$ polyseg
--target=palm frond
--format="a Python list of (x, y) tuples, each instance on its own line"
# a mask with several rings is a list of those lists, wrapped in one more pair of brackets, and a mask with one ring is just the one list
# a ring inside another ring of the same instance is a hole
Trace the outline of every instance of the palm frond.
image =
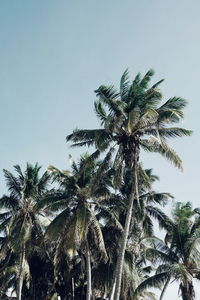
[(6, 178), (6, 184), (8, 188), (9, 191), (13, 197), (19, 197), (21, 196), (21, 192), (20, 183), (19, 179), (12, 174), (12, 173), (7, 170), (3, 169), (5, 180)]
[(95, 210), (97, 213), (98, 218), (100, 218), (102, 222), (103, 219), (105, 221), (103, 222), (109, 223), (110, 226), (114, 226), (116, 228), (120, 231), (123, 232), (123, 228), (120, 222), (119, 222), (117, 214), (109, 208), (107, 208), (100, 204), (96, 204)]
[(71, 212), (69, 208), (64, 209), (59, 215), (55, 217), (48, 227), (46, 231), (47, 236), (50, 236), (48, 237), (53, 238), (58, 237), (59, 234), (63, 231), (65, 227), (66, 221), (70, 216), (70, 212)]
[(18, 177), (20, 181), (20, 184), (23, 185), (24, 181), (24, 176), (22, 172), (21, 167), (18, 165), (14, 165), (14, 168), (18, 174)]
[(107, 136), (107, 135), (104, 129), (97, 129), (91, 130), (93, 129), (87, 130), (83, 130), (75, 129), (72, 134), (68, 135), (66, 138), (67, 142), (72, 141), (74, 143), (83, 142), (87, 143), (88, 142), (94, 143), (96, 138), (96, 136), (103, 135)]
[(161, 272), (163, 273), (156, 274), (150, 277), (145, 280), (136, 288), (135, 293), (136, 294), (137, 294), (144, 290), (148, 288), (153, 288), (151, 287), (157, 288), (161, 288), (162, 284), (163, 286), (164, 284), (168, 278), (169, 275), (168, 272)]
[(107, 117), (107, 114), (105, 110), (101, 101), (95, 101), (94, 105), (95, 107), (95, 112), (97, 116), (101, 121), (101, 125), (102, 124), (106, 121)]
[(64, 192), (61, 190), (55, 190), (53, 189), (43, 195), (40, 200), (35, 203), (34, 207), (36, 211), (40, 211), (39, 210), (44, 208), (44, 209), (48, 207), (48, 209), (50, 209), (52, 208), (50, 207), (59, 202), (65, 201), (66, 205), (70, 202), (69, 194), (65, 190)]
[(154, 232), (153, 227), (153, 223), (151, 219), (148, 215), (145, 215), (143, 219), (143, 228), (145, 235), (149, 236), (153, 236)]
[(160, 209), (156, 207), (149, 205), (147, 205), (146, 208), (147, 213), (156, 220), (157, 220), (159, 225), (161, 229), (166, 229), (166, 230), (170, 229), (173, 225), (173, 224), (169, 217)]
[(46, 189), (47, 191), (49, 181), (50, 181), (51, 176), (50, 176), (49, 172), (46, 171), (41, 177), (39, 180), (38, 185), (37, 183), (39, 193), (41, 193), (45, 191)]
[(187, 102), (185, 99), (178, 97), (174, 97), (172, 98), (171, 98), (159, 108), (158, 107), (157, 111), (159, 115), (158, 119), (158, 123), (163, 122), (167, 124), (170, 123), (175, 123), (180, 121), (184, 117), (183, 110), (187, 104)]
[(167, 201), (174, 199), (174, 197), (169, 193), (164, 192), (158, 193), (153, 191), (148, 193), (147, 193), (140, 196), (140, 198), (146, 198), (147, 200), (147, 204), (154, 203), (159, 204), (164, 206), (165, 205), (169, 202)]
[(17, 201), (16, 197), (3, 195), (0, 199), (0, 208), (4, 209), (15, 210), (19, 207), (18, 199)]
[(140, 143), (142, 147), (145, 151), (154, 152), (160, 153), (160, 154), (166, 158), (171, 162), (178, 168), (181, 170), (182, 170), (182, 161), (176, 152), (165, 143), (164, 142), (160, 142), (157, 138), (153, 137), (148, 138), (150, 139), (141, 139), (141, 141)]
[(88, 208), (86, 204), (82, 202), (80, 203), (79, 203), (76, 209), (76, 219), (75, 230), (75, 234), (74, 239), (75, 237), (76, 244), (82, 244), (80, 243), (86, 239), (87, 232), (87, 230), (89, 223), (90, 213)]
[(129, 90), (129, 76), (128, 67), (124, 72), (121, 78), (120, 83), (120, 95), (122, 100), (125, 101), (127, 100), (127, 98)]
[(165, 79), (162, 79), (160, 80), (153, 85), (152, 88), (153, 89), (157, 88), (164, 80)]
[(144, 89), (145, 89), (147, 88), (150, 81), (155, 72), (154, 71), (153, 69), (150, 69), (144, 76), (140, 82), (140, 86)]
[(171, 127), (169, 128), (156, 128), (158, 129), (151, 128), (145, 129), (145, 134), (152, 135), (157, 137), (157, 133), (159, 133), (160, 137), (167, 138), (173, 138), (186, 136), (190, 136), (192, 133), (192, 131), (191, 130), (187, 130), (183, 128), (175, 127)]
[(89, 226), (93, 233), (95, 241), (98, 246), (98, 248), (101, 254), (101, 256), (105, 263), (108, 259), (108, 258), (104, 242), (104, 240), (100, 225), (96, 218), (94, 214), (91, 214), (91, 221)]

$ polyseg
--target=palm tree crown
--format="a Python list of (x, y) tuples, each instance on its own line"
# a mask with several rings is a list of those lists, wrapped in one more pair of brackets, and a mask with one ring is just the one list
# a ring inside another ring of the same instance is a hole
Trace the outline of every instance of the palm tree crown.
[(173, 97), (160, 106), (162, 95), (158, 87), (163, 80), (161, 80), (149, 88), (149, 83), (154, 73), (151, 69), (142, 79), (139, 73), (131, 84), (128, 79), (128, 71), (126, 70), (122, 76), (120, 83), (120, 91), (115, 90), (113, 86), (100, 86), (95, 92), (99, 99), (95, 103), (95, 111), (103, 126), (103, 129), (85, 130), (76, 130), (71, 134), (67, 136), (67, 141), (74, 142), (73, 146), (89, 146), (94, 145), (99, 151), (103, 151), (107, 149), (111, 143), (115, 146), (118, 145), (115, 164), (117, 169), (121, 166), (124, 160), (127, 166), (131, 166), (131, 157), (134, 146), (139, 144), (144, 150), (148, 151), (159, 152), (173, 162), (177, 167), (181, 167), (181, 161), (177, 154), (166, 143), (166, 138), (180, 137), (186, 135), (190, 135), (192, 131), (177, 127), (169, 127), (169, 125), (177, 123), (183, 118), (183, 110), (186, 105), (186, 101), (179, 97)]
[[(48, 189), (48, 184), (50, 177), (47, 171), (39, 178), (39, 172), (41, 168), (38, 164), (32, 165), (28, 163), (27, 164), (25, 172), (23, 173), (19, 165), (13, 166), (18, 176), (14, 176), (9, 170), (4, 170), (4, 173), (8, 189), (9, 195), (4, 195), (0, 200), (0, 208), (5, 211), (2, 215), (0, 227), (1, 232), (5, 237), (5, 241), (1, 248), (1, 252), (4, 253), (4, 248), (8, 250), (9, 255), (7, 258), (7, 263), (3, 272), (2, 273), (2, 278), (11, 278), (11, 281), (7, 280), (8, 288), (10, 283), (18, 288), (16, 288), (18, 300), (20, 300), (23, 286), (24, 279), (28, 287), (31, 282), (30, 271), (31, 257), (34, 255), (39, 257), (45, 253), (42, 224), (40, 218), (45, 216), (43, 211), (38, 208), (39, 201), (41, 201)], [(12, 278), (15, 277), (16, 281), (14, 283)]]
[(181, 203), (177, 203), (172, 213), (172, 219), (167, 218), (165, 222), (165, 227), (167, 231), (165, 242), (155, 240), (155, 248), (149, 250), (149, 254), (153, 255), (158, 258), (159, 265), (155, 275), (146, 280), (138, 287), (138, 291), (151, 286), (158, 287), (165, 283), (164, 289), (161, 295), (160, 299), (162, 299), (165, 290), (171, 279), (179, 282), (179, 287), (181, 294), (183, 300), (191, 300), (195, 299), (195, 293), (193, 283), (193, 278), (199, 279), (200, 269), (200, 254), (199, 249), (200, 231), (199, 227), (200, 223), (200, 209), (192, 209), (192, 206), (190, 202), (185, 204)]

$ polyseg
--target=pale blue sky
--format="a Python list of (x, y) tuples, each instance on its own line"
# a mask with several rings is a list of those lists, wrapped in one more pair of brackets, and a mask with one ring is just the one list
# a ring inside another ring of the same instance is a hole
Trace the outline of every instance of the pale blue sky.
[[(117, 84), (122, 73), (128, 66), (132, 79), (138, 71), (145, 72), (150, 68), (154, 68), (156, 72), (155, 80), (162, 78), (166, 79), (162, 87), (163, 92), (166, 98), (174, 95), (186, 98), (189, 104), (185, 112), (186, 117), (182, 126), (194, 130), (192, 138), (184, 138), (172, 143), (184, 161), (184, 173), (179, 172), (163, 159), (153, 155), (145, 155), (143, 159), (145, 167), (154, 167), (155, 172), (160, 176), (161, 182), (155, 187), (161, 191), (168, 191), (175, 195), (178, 201), (192, 201), (195, 206), (199, 206), (198, 192), (199, 174), (198, 170), (199, 162), (198, 150), (200, 145), (198, 121), (198, 116), (200, 107), (199, 90), (200, 68), (200, 2), (196, 0), (123, 0), (84, 0), (33, 0), (0, 0), (0, 100), (1, 104), (0, 117), (1, 143), (0, 169), (5, 168), (11, 170), (13, 165), (17, 163), (23, 165), (28, 161), (32, 163), (39, 162), (45, 169), (50, 163), (62, 169), (67, 168), (67, 158), (69, 151), (76, 157), (80, 152), (69, 149), (64, 137), (76, 127), (83, 128), (92, 128), (98, 126), (93, 110), (93, 104), (95, 96), (93, 91), (101, 84)], [(1, 194), (6, 191), (1, 171), (0, 178)], [(169, 291), (166, 300), (174, 293)], [(175, 294), (172, 299), (177, 299)]]

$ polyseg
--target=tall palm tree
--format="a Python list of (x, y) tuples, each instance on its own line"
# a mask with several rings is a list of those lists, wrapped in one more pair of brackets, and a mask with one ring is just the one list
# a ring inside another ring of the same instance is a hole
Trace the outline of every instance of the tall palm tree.
[(200, 242), (200, 209), (192, 209), (192, 204), (189, 202), (185, 204), (181, 203), (177, 203), (172, 215), (172, 219), (167, 219), (165, 227), (167, 231), (165, 242), (154, 240), (155, 247), (149, 250), (149, 254), (154, 255), (158, 260), (159, 265), (155, 275), (142, 282), (137, 291), (143, 290), (148, 287), (158, 287), (164, 285), (160, 298), (160, 300), (163, 299), (164, 293), (168, 285), (171, 280), (179, 282), (179, 288), (183, 300), (191, 300), (195, 299), (195, 292), (193, 282), (193, 278), (199, 279), (200, 269), (200, 253), (199, 248)]
[[(56, 211), (59, 210), (59, 213), (49, 226), (47, 232), (48, 236), (54, 236), (60, 234), (60, 241), (58, 244), (56, 257), (61, 257), (60, 254), (61, 245), (70, 262), (77, 256), (77, 254), (81, 251), (84, 255), (86, 263), (87, 283), (86, 299), (90, 300), (92, 295), (91, 262), (91, 257), (94, 253), (91, 249), (95, 247), (97, 254), (95, 254), (98, 259), (105, 261), (107, 260), (107, 256), (100, 224), (97, 219), (94, 212), (94, 206), (98, 204), (99, 199), (110, 193), (106, 182), (104, 179), (105, 171), (109, 165), (109, 156), (107, 164), (105, 159), (101, 165), (90, 157), (88, 154), (83, 154), (78, 163), (72, 162), (72, 171), (61, 171), (51, 165), (49, 168), (55, 181), (59, 182), (59, 189), (56, 196), (55, 192), (52, 196), (45, 198), (43, 204), (51, 210), (52, 209)], [(107, 177), (107, 183), (109, 180)]]
[[(135, 202), (135, 212), (134, 219), (131, 220), (131, 222), (126, 250), (127, 253), (128, 249), (132, 256), (132, 261), (135, 271), (131, 281), (129, 276), (130, 285), (129, 295), (127, 299), (134, 299), (134, 290), (140, 282), (144, 279), (147, 274), (143, 274), (142, 270), (149, 270), (149, 267), (146, 266), (148, 262), (145, 254), (147, 246), (147, 238), (154, 236), (153, 223), (152, 218), (157, 221), (160, 226), (164, 226), (162, 224), (166, 219), (165, 215), (162, 211), (161, 207), (164, 206), (173, 198), (171, 194), (167, 193), (159, 193), (152, 190), (152, 184), (159, 178), (152, 174), (152, 169), (143, 170), (140, 164), (139, 175), (139, 203)], [(120, 189), (124, 199), (124, 203), (128, 206), (127, 199), (130, 192), (131, 186), (131, 181), (129, 176), (127, 176), (125, 171), (123, 183)], [(125, 220), (126, 212), (126, 208), (120, 218), (121, 223), (124, 224)], [(145, 291), (144, 299), (147, 299), (149, 291)], [(121, 280), (125, 282), (127, 286), (127, 280)], [(122, 300), (124, 297), (121, 292), (121, 296)], [(127, 270), (126, 264), (124, 266)], [(123, 273), (126, 271), (124, 269)], [(152, 294), (149, 296), (152, 297)]]
[(1, 249), (2, 252), (6, 246), (7, 248), (7, 253), (4, 257), (9, 259), (6, 263), (5, 275), (10, 269), (10, 275), (12, 279), (14, 274), (15, 274), (17, 289), (16, 287), (17, 299), (21, 300), (22, 296), (22, 289), (24, 280), (29, 287), (31, 280), (30, 267), (30, 260), (32, 255), (41, 256), (45, 249), (41, 221), (40, 217), (44, 216), (41, 210), (38, 210), (37, 205), (47, 191), (50, 177), (47, 171), (40, 178), (39, 173), (41, 168), (38, 164), (32, 165), (27, 163), (25, 172), (23, 173), (19, 165), (13, 166), (18, 176), (14, 176), (9, 170), (4, 170), (4, 174), (9, 193), (9, 195), (4, 195), (0, 200), (0, 208), (5, 210), (5, 216), (1, 219), (0, 230), (4, 234), (6, 241)]
[(95, 92), (99, 99), (95, 103), (95, 109), (97, 116), (100, 120), (103, 127), (101, 129), (81, 130), (76, 130), (71, 134), (67, 136), (67, 141), (72, 141), (74, 146), (95, 146), (97, 151), (93, 154), (97, 156), (102, 152), (108, 150), (112, 152), (116, 149), (116, 155), (114, 161), (114, 167), (117, 171), (117, 178), (121, 177), (123, 170), (123, 165), (130, 169), (132, 180), (132, 188), (129, 197), (129, 202), (121, 245), (120, 254), (118, 258), (116, 274), (116, 279), (115, 300), (119, 300), (121, 284), (124, 257), (132, 215), (135, 214), (134, 205), (135, 201), (139, 203), (138, 180), (138, 165), (141, 148), (149, 152), (157, 152), (173, 162), (178, 168), (182, 168), (181, 160), (174, 150), (169, 147), (166, 142), (167, 138), (181, 137), (185, 135), (190, 135), (191, 131), (182, 128), (169, 126), (180, 121), (183, 117), (183, 110), (186, 105), (186, 101), (179, 97), (173, 97), (160, 106), (158, 105), (162, 99), (162, 95), (157, 86), (164, 80), (161, 80), (149, 88), (150, 80), (154, 73), (151, 69), (148, 71), (142, 79), (139, 73), (135, 78), (132, 83), (129, 82), (127, 69), (121, 77), (120, 86), (120, 90), (116, 91), (113, 86), (100, 86)]

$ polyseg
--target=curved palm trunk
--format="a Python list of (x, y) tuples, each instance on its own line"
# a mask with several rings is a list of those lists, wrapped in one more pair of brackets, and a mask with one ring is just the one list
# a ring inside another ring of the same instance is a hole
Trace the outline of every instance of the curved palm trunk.
[[(131, 164), (133, 183), (131, 193), (129, 199), (128, 211), (126, 217), (125, 225), (123, 234), (121, 244), (120, 250), (117, 262), (116, 271), (116, 284), (114, 296), (114, 300), (118, 300), (120, 299), (120, 295), (122, 278), (124, 259), (126, 247), (127, 243), (131, 220), (134, 214), (133, 208), (134, 200), (139, 201), (138, 180), (138, 170), (139, 150), (139, 146), (137, 142), (134, 146), (135, 148), (132, 153), (131, 152), (133, 158)], [(131, 154), (129, 158), (130, 162), (131, 160)]]
[(87, 276), (87, 287), (86, 296), (86, 300), (91, 300), (92, 293), (91, 280), (91, 263), (90, 254), (88, 242), (87, 241), (86, 248), (86, 260)]
[(166, 282), (162, 290), (159, 300), (162, 300), (167, 288), (170, 281), (170, 277), (169, 277)]

